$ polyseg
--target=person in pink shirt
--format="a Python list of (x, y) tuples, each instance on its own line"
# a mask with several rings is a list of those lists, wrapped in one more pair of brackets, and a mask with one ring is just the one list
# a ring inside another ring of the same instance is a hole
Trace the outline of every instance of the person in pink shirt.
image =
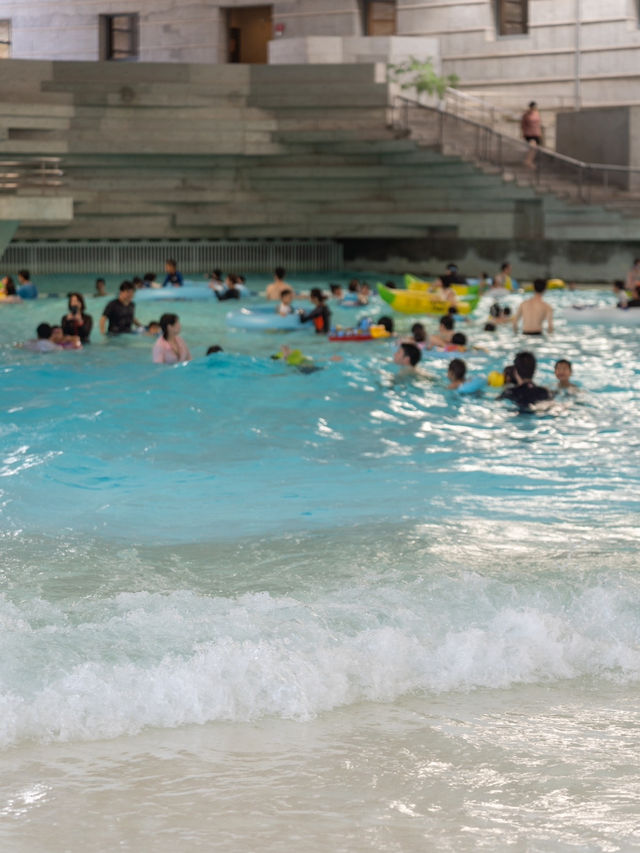
[(529, 145), (529, 150), (525, 159), (525, 165), (529, 168), (533, 168), (536, 155), (535, 148), (542, 145), (542, 129), (541, 118), (535, 100), (529, 103), (528, 109), (523, 115), (521, 121), (521, 128), (522, 136)]
[(163, 314), (160, 319), (161, 335), (153, 346), (153, 363), (174, 364), (191, 360), (191, 354), (186, 344), (180, 335), (181, 329), (179, 318), (174, 314)]

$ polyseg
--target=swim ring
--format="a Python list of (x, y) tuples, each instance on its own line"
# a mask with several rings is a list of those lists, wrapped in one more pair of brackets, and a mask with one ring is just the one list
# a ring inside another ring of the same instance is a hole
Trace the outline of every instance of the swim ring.
[(640, 308), (629, 308), (625, 309), (616, 307), (581, 306), (577, 305), (560, 311), (560, 315), (570, 323), (584, 325), (607, 325), (605, 324), (628, 326), (640, 326)]
[(315, 331), (314, 323), (301, 323), (297, 312), (284, 316), (279, 315), (276, 311), (276, 303), (271, 303), (270, 305), (247, 308), (241, 308), (235, 311), (230, 311), (226, 316), (226, 323), (229, 328), (256, 331), (296, 331), (300, 330)]

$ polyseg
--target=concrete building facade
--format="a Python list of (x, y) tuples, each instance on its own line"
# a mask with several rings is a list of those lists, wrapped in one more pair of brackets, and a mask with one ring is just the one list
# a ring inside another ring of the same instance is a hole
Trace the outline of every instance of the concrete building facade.
[(379, 61), (410, 55), (433, 58), (445, 73), (457, 73), (462, 89), (505, 106), (520, 104), (532, 97), (554, 108), (640, 103), (640, 3), (636, 0), (483, 0), (289, 0), (262, 5), (253, 0), (5, 0), (0, 0), (0, 54), (23, 59), (144, 61), (222, 63), (303, 63)]

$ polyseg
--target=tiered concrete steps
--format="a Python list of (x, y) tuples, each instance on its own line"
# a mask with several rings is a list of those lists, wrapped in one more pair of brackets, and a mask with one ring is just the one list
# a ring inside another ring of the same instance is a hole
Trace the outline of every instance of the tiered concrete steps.
[[(57, 146), (64, 151), (65, 191), (74, 197), (74, 222), (48, 231), (46, 237), (73, 239), (304, 237), (421, 239), (436, 236), (473, 240), (553, 239), (558, 240), (603, 239), (602, 235), (626, 236), (633, 220), (599, 206), (582, 207), (523, 183), (518, 174), (510, 181), (459, 156), (435, 151), (417, 138), (401, 138), (387, 126), (387, 85), (376, 82), (373, 66), (205, 66), (75, 63), (32, 63), (25, 78), (13, 70), (19, 97), (6, 96), (0, 108), (0, 141), (17, 153), (41, 153)], [(22, 227), (18, 235), (25, 240), (42, 236), (38, 228)]]

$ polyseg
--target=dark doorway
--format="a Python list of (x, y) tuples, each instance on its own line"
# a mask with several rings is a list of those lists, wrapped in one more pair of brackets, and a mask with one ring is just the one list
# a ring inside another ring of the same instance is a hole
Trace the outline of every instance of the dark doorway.
[(365, 34), (369, 36), (384, 36), (393, 35), (397, 33), (396, 18), (396, 4), (395, 0), (365, 0), (364, 6), (365, 28)]
[(272, 12), (273, 6), (259, 6), (227, 8), (227, 23), (228, 61), (232, 63), (263, 64), (268, 63), (268, 43), (272, 38), (273, 33)]

